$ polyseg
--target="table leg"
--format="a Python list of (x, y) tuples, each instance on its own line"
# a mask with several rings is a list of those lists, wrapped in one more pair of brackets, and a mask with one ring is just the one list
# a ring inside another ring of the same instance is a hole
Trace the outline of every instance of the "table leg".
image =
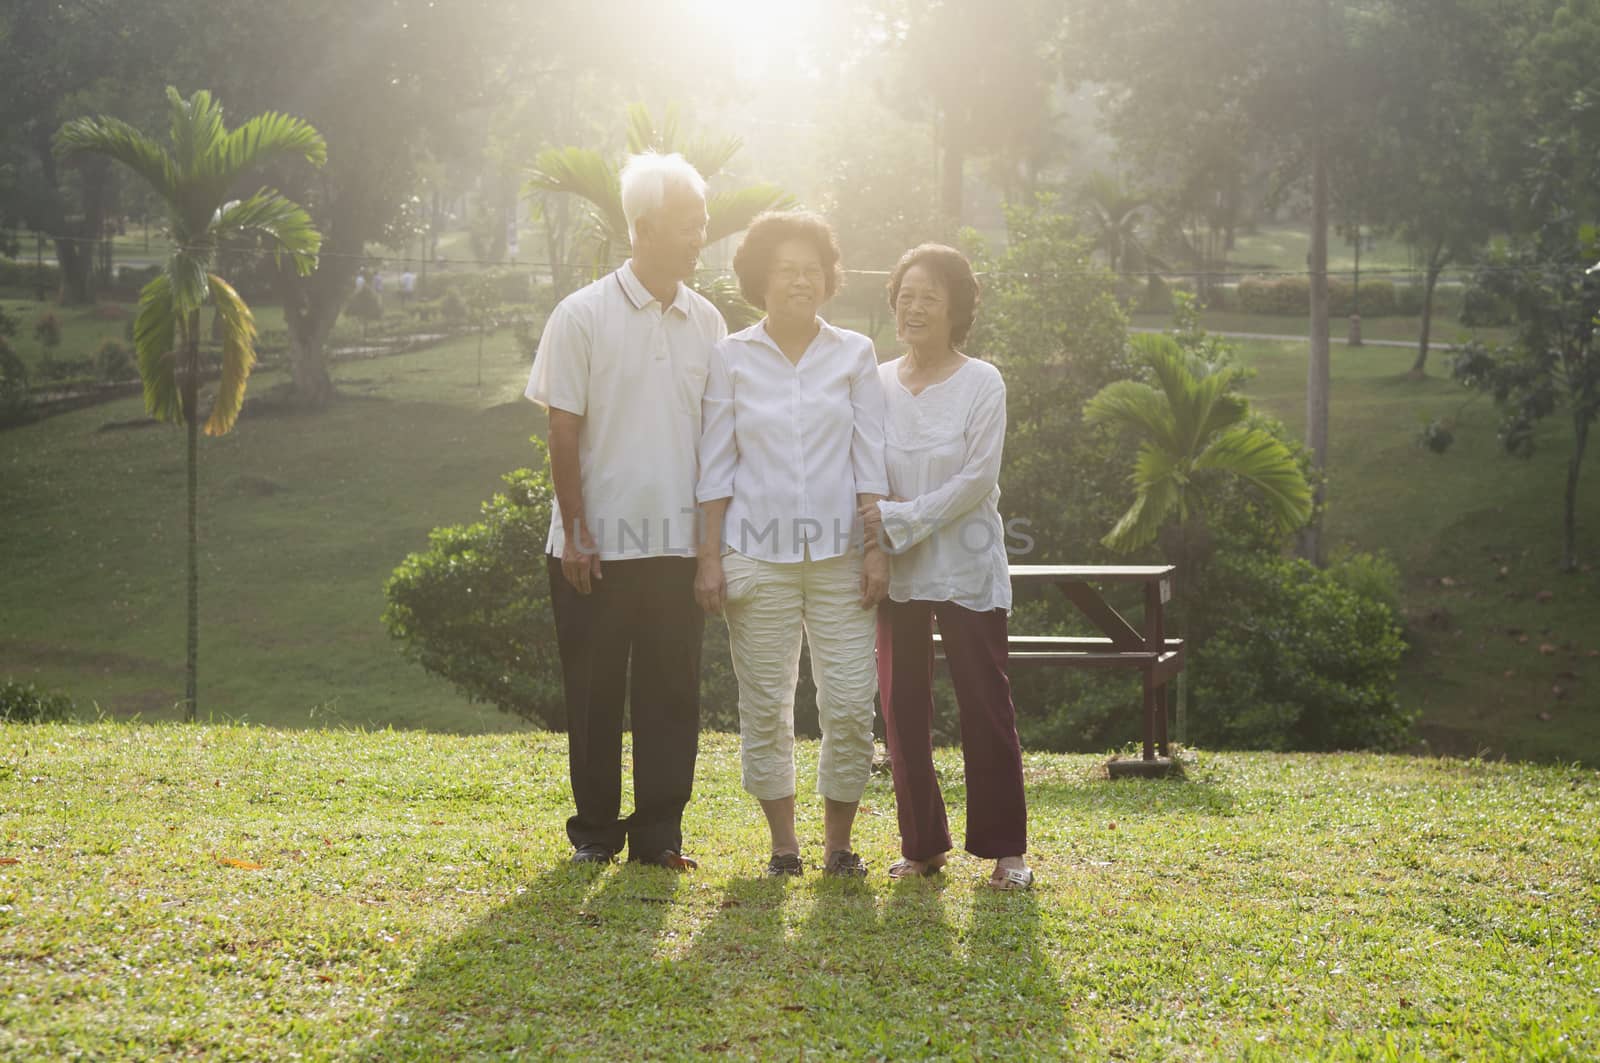
[[(1168, 756), (1166, 683), (1156, 684), (1153, 667), (1145, 669), (1145, 732), (1143, 756), (1146, 761), (1155, 759), (1155, 746), (1158, 742), (1161, 755)], [(1157, 661), (1165, 646), (1162, 582), (1158, 580), (1145, 585), (1144, 620), (1144, 636), (1145, 648), (1156, 655)]]

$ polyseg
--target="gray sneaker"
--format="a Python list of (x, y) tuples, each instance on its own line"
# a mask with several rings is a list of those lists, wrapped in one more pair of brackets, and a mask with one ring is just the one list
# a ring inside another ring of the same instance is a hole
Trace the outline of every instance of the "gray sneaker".
[(796, 854), (773, 854), (764, 872), (767, 877), (798, 877), (803, 875), (804, 869), (801, 858)]
[(868, 873), (868, 867), (857, 854), (849, 850), (838, 850), (829, 854), (824, 867), (824, 874), (828, 876), (852, 878), (866, 878)]

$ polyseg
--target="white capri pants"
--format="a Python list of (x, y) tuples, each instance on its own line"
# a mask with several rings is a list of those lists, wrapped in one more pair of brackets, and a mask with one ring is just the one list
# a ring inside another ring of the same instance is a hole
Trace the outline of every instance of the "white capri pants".
[(824, 798), (847, 803), (859, 802), (869, 777), (873, 752), (874, 699), (877, 691), (875, 656), (876, 610), (860, 606), (861, 558), (854, 553), (819, 561), (769, 562), (733, 552), (723, 557), (726, 592), (725, 610), (733, 666), (738, 680), (743, 788), (760, 800), (775, 800), (795, 795), (794, 706), (803, 634), (810, 649), (822, 741), (816, 788)]

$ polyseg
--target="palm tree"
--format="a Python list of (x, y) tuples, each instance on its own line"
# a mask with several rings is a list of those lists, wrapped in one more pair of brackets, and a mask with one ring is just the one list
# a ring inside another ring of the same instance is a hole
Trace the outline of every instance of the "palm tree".
[(1082, 215), (1089, 227), (1095, 249), (1104, 254), (1109, 270), (1114, 273), (1123, 268), (1159, 267), (1147, 245), (1143, 229), (1153, 206), (1150, 198), (1126, 187), (1115, 178), (1103, 173), (1095, 173), (1084, 182), (1079, 195)]
[[(540, 151), (527, 177), (525, 192), (566, 192), (585, 200), (588, 206), (584, 235), (596, 274), (621, 263), (631, 245), (622, 206), (619, 177), (620, 167), (593, 149), (570, 146)], [(685, 142), (678, 125), (675, 108), (668, 108), (663, 125), (658, 128), (643, 104), (628, 106), (628, 149), (631, 154), (647, 151), (679, 152), (709, 181), (724, 174), (733, 157), (742, 149), (743, 141), (738, 136)], [(710, 244), (745, 229), (760, 212), (793, 206), (793, 197), (775, 185), (760, 183), (712, 194), (706, 203), (709, 221), (705, 243)]]
[(1118, 381), (1103, 388), (1084, 407), (1088, 422), (1129, 429), (1140, 441), (1132, 481), (1136, 494), (1133, 504), (1102, 541), (1114, 550), (1131, 551), (1152, 543), (1165, 529), (1177, 528), (1179, 563), (1191, 567), (1205, 536), (1201, 503), (1207, 492), (1229, 477), (1241, 479), (1257, 488), (1270, 518), (1285, 534), (1306, 524), (1312, 513), (1312, 491), (1288, 446), (1263, 428), (1248, 424), (1249, 402), (1230, 389), (1243, 377), (1243, 369), (1221, 362), (1209, 362), (1184, 349), (1170, 335), (1142, 334), (1132, 337), (1130, 343), (1154, 373), (1155, 385), (1133, 380)]
[(186, 100), (172, 87), (167, 88), (170, 144), (166, 146), (123, 121), (103, 115), (79, 118), (65, 124), (56, 135), (56, 150), (63, 155), (100, 154), (122, 163), (144, 179), (165, 204), (173, 247), (162, 272), (141, 290), (134, 339), (147, 412), (155, 419), (187, 427), (187, 629), (186, 720), (196, 719), (198, 643), (197, 490), (201, 308), (209, 303), (222, 327), (221, 372), (216, 394), (203, 428), (209, 436), (230, 432), (242, 406), (246, 384), (255, 360), (255, 324), (250, 308), (227, 282), (211, 270), (223, 242), (263, 242), (277, 257), (288, 256), (301, 276), (314, 269), (321, 239), (305, 210), (267, 187), (242, 200), (227, 200), (228, 192), (245, 173), (280, 155), (300, 156), (318, 167), (326, 161), (326, 146), (319, 133), (303, 120), (272, 112), (258, 115), (229, 132), (220, 105), (203, 89)]

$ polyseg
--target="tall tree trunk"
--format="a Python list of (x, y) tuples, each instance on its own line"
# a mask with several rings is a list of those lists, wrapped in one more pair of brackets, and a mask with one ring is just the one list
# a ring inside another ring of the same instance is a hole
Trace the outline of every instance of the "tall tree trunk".
[(278, 274), (288, 334), (292, 392), (297, 403), (312, 408), (319, 408), (331, 401), (336, 391), (329, 370), (328, 336), (337, 320), (360, 263), (361, 246), (340, 246), (331, 238), (316, 270), (307, 277), (298, 277), (286, 265)]
[(200, 370), (199, 349), (200, 312), (194, 311), (189, 315), (185, 338), (185, 366), (183, 384), (183, 404), (187, 441), (187, 510), (187, 621), (185, 719), (191, 722), (197, 718), (197, 682), (199, 631), (198, 608), (198, 592), (199, 588), (197, 498), (198, 436), (200, 417), (198, 406), (198, 387)]
[(1442, 250), (1442, 242), (1437, 242), (1429, 256), (1425, 279), (1425, 284), (1420, 326), (1418, 353), (1410, 372), (1413, 378), (1419, 379), (1425, 376), (1425, 370), (1430, 348), (1432, 311), (1437, 282), (1446, 260)]
[(1590, 420), (1582, 409), (1575, 409), (1573, 416), (1575, 434), (1573, 448), (1570, 459), (1564, 497), (1562, 571), (1574, 572), (1578, 566), (1576, 546), (1576, 520), (1579, 477), (1590, 425)]
[(74, 225), (67, 228), (66, 232), (55, 234), (54, 239), (60, 279), (59, 300), (65, 305), (82, 305), (94, 302), (95, 292), (93, 277), (94, 254), (85, 226)]
[(943, 128), (944, 140), (942, 147), (941, 172), (941, 206), (944, 213), (958, 226), (962, 221), (963, 199), (963, 185), (965, 150), (963, 139), (956, 127), (956, 123), (946, 114)]
[(1312, 229), (1309, 255), (1310, 353), (1308, 369), (1306, 432), (1314, 471), (1319, 474), (1312, 501), (1319, 513), (1299, 536), (1299, 555), (1319, 566), (1324, 562), (1320, 512), (1325, 500), (1325, 474), (1328, 459), (1330, 362), (1328, 275), (1329, 186), (1325, 79), (1330, 32), (1329, 21), (1329, 0), (1321, 0), (1322, 59), (1316, 77), (1314, 128), (1312, 134)]

